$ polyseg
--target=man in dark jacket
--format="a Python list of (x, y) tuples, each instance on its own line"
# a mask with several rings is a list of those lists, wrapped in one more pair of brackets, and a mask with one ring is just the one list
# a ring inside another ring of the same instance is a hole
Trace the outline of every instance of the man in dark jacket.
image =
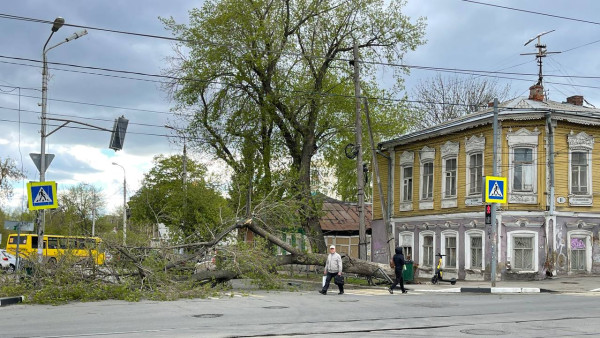
[(392, 258), (395, 266), (394, 270), (396, 278), (393, 285), (389, 289), (390, 294), (393, 294), (393, 290), (399, 282), (402, 293), (407, 293), (404, 287), (403, 277), (403, 273), (405, 261), (404, 256), (402, 252), (402, 248), (398, 246), (395, 250), (396, 254)]

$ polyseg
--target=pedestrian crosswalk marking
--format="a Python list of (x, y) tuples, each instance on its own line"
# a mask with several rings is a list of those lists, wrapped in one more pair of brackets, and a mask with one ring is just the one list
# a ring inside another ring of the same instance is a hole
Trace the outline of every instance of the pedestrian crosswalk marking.
[(41, 187), (39, 190), (37, 195), (35, 199), (34, 198), (34, 203), (38, 204), (41, 203), (52, 203), (52, 199), (44, 189), (44, 187)]

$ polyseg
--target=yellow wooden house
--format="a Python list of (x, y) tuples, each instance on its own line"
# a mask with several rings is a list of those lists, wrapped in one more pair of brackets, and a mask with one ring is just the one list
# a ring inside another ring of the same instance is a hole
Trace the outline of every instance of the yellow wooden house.
[[(498, 113), (497, 168), (498, 176), (507, 177), (507, 203), (499, 204), (496, 216), (498, 227), (497, 279), (538, 279), (548, 275), (600, 273), (600, 251), (598, 232), (600, 225), (600, 146), (595, 146), (595, 139), (600, 136), (600, 109), (584, 106), (582, 96), (571, 96), (564, 103), (544, 99), (541, 85), (531, 86), (529, 97), (515, 99), (500, 104)], [(397, 246), (401, 246), (417, 268), (415, 277), (431, 277), (437, 264), (436, 253), (443, 253), (443, 267), (447, 278), (474, 280), (490, 280), (491, 229), (484, 224), (484, 204), (482, 200), (482, 177), (493, 175), (493, 108), (490, 108), (379, 144), (378, 166), (383, 188), (383, 198)], [(373, 186), (372, 256), (374, 261), (385, 263), (387, 259), (385, 227), (378, 188)]]

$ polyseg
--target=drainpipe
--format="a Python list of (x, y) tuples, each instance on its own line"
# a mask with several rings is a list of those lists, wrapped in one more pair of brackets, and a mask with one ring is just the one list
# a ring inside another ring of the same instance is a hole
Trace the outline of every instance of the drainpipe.
[[(555, 213), (555, 187), (554, 174), (555, 170), (554, 165), (554, 132), (552, 124), (552, 112), (546, 112), (546, 122), (548, 130), (548, 168), (549, 202), (548, 215), (552, 220), (552, 229), (547, 229), (546, 232), (546, 253), (546, 269), (547, 269), (546, 273), (554, 271), (554, 243), (556, 224), (554, 217)], [(550, 226), (550, 222), (546, 222), (546, 227)], [(547, 236), (550, 232), (551, 236)]]
[(551, 111), (546, 114), (546, 120), (548, 131), (548, 149), (549, 155), (548, 159), (549, 173), (549, 216), (554, 216), (555, 210), (555, 203), (554, 180), (554, 135), (551, 116)]

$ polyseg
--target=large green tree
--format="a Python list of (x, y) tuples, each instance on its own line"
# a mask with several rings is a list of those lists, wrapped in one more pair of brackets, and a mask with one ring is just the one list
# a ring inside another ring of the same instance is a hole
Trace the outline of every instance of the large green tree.
[(183, 178), (183, 157), (179, 155), (167, 157), (160, 155), (154, 158), (154, 166), (144, 177), (141, 188), (131, 198), (128, 204), (131, 210), (131, 221), (142, 224), (151, 224), (155, 230), (158, 223), (163, 223), (171, 230), (171, 234), (177, 239), (187, 242), (211, 240), (213, 235), (221, 231), (223, 226), (232, 216), (226, 200), (216, 188), (212, 186), (205, 180), (206, 174), (206, 168), (193, 160), (187, 159), (186, 172), (187, 179), (185, 185)]
[[(358, 0), (206, 0), (201, 9), (190, 10), (189, 25), (178, 24), (172, 19), (164, 19), (166, 26), (182, 41), (168, 71), (175, 79), (170, 89), (178, 103), (177, 110), (184, 117), (193, 112), (189, 122), (192, 139), (200, 140), (199, 145), (227, 163), (242, 180), (255, 183), (253, 189), (267, 191), (278, 184), (271, 176), (272, 168), (285, 168), (295, 182), (294, 189), (281, 193), (302, 202), (298, 213), (303, 217), (302, 226), (312, 240), (315, 251), (325, 252), (325, 243), (318, 221), (317, 208), (311, 194), (311, 168), (313, 157), (343, 130), (348, 130), (347, 122), (354, 113), (352, 75), (353, 67), (348, 64), (356, 41), (362, 61), (400, 62), (405, 52), (421, 44), (424, 26), (421, 19), (413, 23), (402, 12), (403, 1)], [(377, 64), (361, 61), (362, 77), (373, 79)]]

